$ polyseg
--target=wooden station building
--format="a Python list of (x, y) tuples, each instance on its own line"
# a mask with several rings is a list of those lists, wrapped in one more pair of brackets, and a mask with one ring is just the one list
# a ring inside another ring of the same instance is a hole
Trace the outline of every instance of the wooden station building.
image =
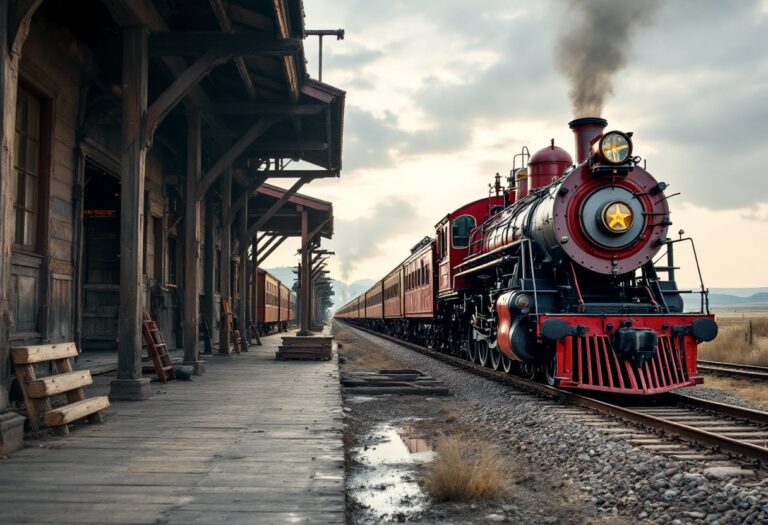
[[(215, 328), (220, 298), (233, 299), (235, 308), (253, 315), (254, 267), (289, 236), (301, 236), (304, 284), (312, 281), (312, 250), (333, 233), (332, 205), (300, 194), (301, 187), (315, 178), (340, 176), (345, 92), (308, 78), (304, 49), (304, 7), (301, 0), (0, 0), (0, 218), (4, 227), (0, 233), (0, 426), (12, 424), (13, 392), (9, 348), (21, 345), (75, 341), (80, 349), (118, 348), (118, 375), (110, 389), (114, 399), (145, 399), (149, 394), (148, 379), (141, 377), (142, 312), (152, 312), (167, 339), (185, 348), (185, 361), (203, 373), (199, 330), (201, 314)], [(309, 292), (300, 297), (305, 313), (311, 310)], [(296, 159), (310, 169), (289, 169)], [(265, 183), (283, 178), (285, 189)], [(301, 317), (303, 331), (310, 326), (306, 315)]]

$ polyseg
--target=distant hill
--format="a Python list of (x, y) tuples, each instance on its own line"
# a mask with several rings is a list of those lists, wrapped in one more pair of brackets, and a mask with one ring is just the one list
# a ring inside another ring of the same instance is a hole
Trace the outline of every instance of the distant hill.
[[(727, 310), (768, 310), (768, 288), (748, 289), (723, 289), (715, 288), (710, 290), (709, 299), (710, 307), (714, 309)], [(753, 292), (746, 296), (745, 291)]]

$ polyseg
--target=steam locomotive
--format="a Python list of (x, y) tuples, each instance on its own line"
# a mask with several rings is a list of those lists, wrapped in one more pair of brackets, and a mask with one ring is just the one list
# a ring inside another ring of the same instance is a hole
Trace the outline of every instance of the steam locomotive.
[[(671, 222), (665, 183), (657, 181), (633, 154), (632, 132), (606, 131), (607, 120), (589, 116), (569, 122), (575, 136), (576, 164), (565, 150), (552, 144), (530, 156), (525, 148), (516, 157), (505, 188), (498, 175), (488, 197), (474, 201), (443, 217), (435, 226), (435, 237), (425, 237), (405, 260), (370, 289), (335, 312), (336, 317), (465, 358), (488, 367), (521, 374), (562, 388), (618, 394), (653, 395), (703, 382), (697, 370), (697, 344), (714, 339), (719, 328), (710, 313), (703, 281), (698, 292), (678, 289), (675, 277), (674, 246), (685, 244), (696, 253), (692, 239), (667, 237)], [(682, 293), (699, 293), (698, 312), (685, 314)]]

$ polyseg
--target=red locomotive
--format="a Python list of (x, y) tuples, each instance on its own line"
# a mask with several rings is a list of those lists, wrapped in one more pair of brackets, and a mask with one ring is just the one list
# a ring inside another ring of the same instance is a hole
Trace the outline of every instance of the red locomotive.
[[(665, 183), (656, 181), (632, 153), (632, 134), (618, 131), (603, 132), (608, 122), (591, 116), (570, 122), (576, 141), (577, 165), (566, 151), (552, 144), (529, 157), (525, 148), (519, 156), (523, 167), (511, 170), (509, 188), (502, 188), (497, 174), (495, 195), (468, 204), (439, 220), (434, 238), (427, 237), (413, 248), (409, 257), (367, 292), (336, 311), (335, 316), (464, 357), (483, 366), (544, 378), (548, 384), (570, 389), (626, 394), (656, 394), (702, 382), (696, 364), (697, 343), (714, 339), (718, 328), (708, 308), (707, 291), (701, 282), (699, 313), (684, 313), (682, 294), (675, 281), (674, 244), (692, 242), (691, 238), (670, 239), (667, 235), (671, 223)], [(667, 252), (654, 261), (662, 247)]]

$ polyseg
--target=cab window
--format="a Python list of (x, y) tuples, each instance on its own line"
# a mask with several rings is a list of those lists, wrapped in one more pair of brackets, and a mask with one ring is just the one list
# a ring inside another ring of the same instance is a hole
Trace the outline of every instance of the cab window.
[(476, 226), (475, 218), (469, 215), (464, 215), (454, 220), (452, 227), (452, 244), (453, 248), (467, 248), (469, 243), (469, 238), (471, 230)]

